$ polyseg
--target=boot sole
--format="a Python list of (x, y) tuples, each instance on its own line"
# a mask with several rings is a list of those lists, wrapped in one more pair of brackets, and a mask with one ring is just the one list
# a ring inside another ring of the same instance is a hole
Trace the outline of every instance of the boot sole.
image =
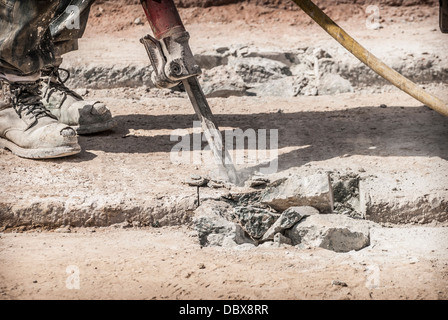
[(32, 149), (28, 149), (20, 147), (8, 140), (0, 138), (0, 148), (8, 149), (14, 154), (22, 158), (33, 159), (48, 159), (59, 158), (73, 155), (77, 154), (81, 152), (81, 148), (79, 145), (60, 147), (50, 148)]
[(113, 128), (117, 125), (117, 122), (113, 119), (106, 122), (104, 122), (93, 124), (86, 125), (72, 126), (71, 127), (76, 130), (77, 134), (80, 135), (85, 135), (97, 133), (109, 130)]

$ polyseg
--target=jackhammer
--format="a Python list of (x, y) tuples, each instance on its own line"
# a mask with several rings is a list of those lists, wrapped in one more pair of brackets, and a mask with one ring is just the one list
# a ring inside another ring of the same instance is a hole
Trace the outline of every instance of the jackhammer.
[(152, 81), (158, 88), (172, 88), (182, 82), (197, 115), (201, 121), (201, 125), (221, 174), (227, 177), (230, 183), (238, 184), (239, 180), (230, 155), (223, 143), (220, 131), (197, 78), (201, 73), (201, 69), (195, 62), (189, 43), (190, 37), (183, 24), (173, 0), (141, 0), (143, 7), (154, 35), (148, 35), (140, 40), (145, 46), (154, 70), (151, 76)]

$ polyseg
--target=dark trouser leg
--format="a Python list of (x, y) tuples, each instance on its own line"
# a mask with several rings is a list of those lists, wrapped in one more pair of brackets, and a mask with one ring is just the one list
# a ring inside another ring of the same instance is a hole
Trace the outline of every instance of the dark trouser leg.
[[(84, 33), (91, 4), (95, 0), (32, 0), (28, 1), (22, 0), (0, 0), (0, 73), (6, 73), (20, 75), (32, 74), (38, 72), (46, 66), (58, 64), (57, 58), (62, 54), (77, 49), (77, 41)], [(79, 18), (70, 15), (72, 11), (79, 14)]]
[(440, 0), (440, 11), (439, 15), (440, 23), (440, 28), (443, 33), (448, 33), (448, 0)]
[(54, 18), (50, 26), (51, 35), (55, 50), (56, 61), (56, 65), (61, 64), (61, 55), (78, 49), (78, 40), (83, 36), (87, 23), (91, 6), (95, 0), (60, 0), (60, 3), (58, 7)]
[(48, 27), (59, 3), (59, 0), (34, 0), (30, 1), (10, 0), (0, 0), (0, 72), (19, 75), (30, 74), (38, 72), (44, 65), (53, 63), (55, 58), (53, 45), (51, 41), (51, 36)]

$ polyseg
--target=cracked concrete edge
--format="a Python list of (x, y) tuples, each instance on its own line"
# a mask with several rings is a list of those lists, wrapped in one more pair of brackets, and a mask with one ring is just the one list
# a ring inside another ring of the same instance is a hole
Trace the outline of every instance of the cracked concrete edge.
[[(157, 201), (152, 204), (135, 202), (133, 204), (107, 203), (96, 207), (84, 204), (79, 206), (70, 204), (63, 200), (42, 200), (19, 204), (0, 202), (0, 228), (4, 229), (25, 226), (32, 228), (39, 227), (53, 229), (68, 225), (72, 227), (106, 227), (125, 222), (138, 222), (140, 226), (171, 226), (187, 224), (191, 222), (197, 205), (195, 197), (180, 197), (169, 202)], [(361, 194), (361, 208), (366, 219), (377, 223), (408, 224), (416, 223), (423, 224), (448, 221), (448, 199), (446, 194), (434, 195), (430, 198), (424, 195), (420, 196), (415, 196), (411, 199), (376, 199), (364, 190)]]
[[(148, 63), (133, 63), (128, 65), (122, 64), (110, 64), (112, 65), (90, 64), (83, 65), (72, 64), (66, 67), (72, 75), (66, 84), (73, 88), (104, 89), (109, 89), (121, 87), (127, 87), (134, 88), (144, 86), (151, 88), (155, 88), (150, 79), (152, 68)], [(422, 64), (418, 56), (409, 63), (413, 66), (411, 68), (408, 64), (393, 60), (388, 63), (395, 70), (417, 83), (446, 82), (448, 74), (448, 67), (439, 63), (434, 63), (434, 66), (428, 67)], [(388, 84), (388, 82), (376, 74), (367, 67), (360, 63), (355, 63), (351, 60), (344, 57), (337, 57), (334, 61), (333, 69), (342, 77), (357, 87), (362, 87), (375, 85), (380, 86)], [(216, 67), (228, 65), (228, 60), (219, 53), (204, 53), (195, 55), (196, 61), (206, 70), (212, 69)], [(262, 51), (255, 56), (251, 55), (248, 57), (241, 57), (239, 58), (249, 60), (254, 57), (268, 61), (276, 62), (281, 59), (276, 57), (266, 56)], [(289, 53), (287, 52), (278, 52), (277, 55), (281, 56)], [(325, 73), (333, 73), (326, 69)]]
[(24, 202), (19, 204), (3, 202), (0, 203), (0, 228), (4, 229), (21, 227), (55, 229), (62, 226), (81, 227), (105, 227), (126, 222), (138, 222), (138, 226), (149, 226), (158, 227), (180, 225), (189, 223), (197, 206), (196, 199), (192, 197), (180, 196), (167, 199), (128, 203), (104, 202), (98, 205), (94, 201), (80, 205), (69, 203), (63, 199), (39, 200)]
[(410, 199), (397, 198), (379, 199), (367, 191), (360, 188), (360, 193), (361, 211), (366, 219), (372, 221), (379, 223), (404, 224), (426, 224), (436, 222), (448, 222), (448, 194), (438, 193), (430, 196), (424, 195), (418, 196), (414, 196)]
[[(130, 201), (124, 201), (120, 199), (103, 199), (95, 197), (81, 201), (82, 203), (75, 199), (57, 198), (31, 198), (19, 202), (14, 202), (4, 199), (0, 199), (0, 229), (17, 228), (24, 226), (30, 228), (56, 229), (62, 226), (81, 227), (105, 227), (126, 222), (135, 222), (140, 226), (151, 226), (155, 227), (183, 225), (191, 223), (197, 208), (197, 196), (189, 194), (181, 194), (174, 196), (166, 196), (161, 198), (147, 199), (134, 199)], [(376, 179), (361, 179), (359, 187), (360, 207), (363, 218), (375, 222), (383, 224), (427, 224), (435, 222), (448, 223), (448, 190), (438, 188), (429, 192), (424, 188), (419, 192), (415, 190), (404, 190), (400, 192), (390, 192), (391, 186), (386, 180), (374, 178)], [(208, 195), (206, 199), (221, 201), (220, 195)], [(206, 201), (205, 197), (201, 201)]]

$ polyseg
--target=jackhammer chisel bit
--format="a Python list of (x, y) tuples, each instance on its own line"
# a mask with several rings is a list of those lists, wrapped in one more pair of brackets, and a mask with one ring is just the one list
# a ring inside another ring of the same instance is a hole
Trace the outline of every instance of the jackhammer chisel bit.
[(182, 82), (196, 113), (200, 120), (205, 135), (221, 173), (225, 175), (232, 184), (239, 184), (237, 173), (230, 156), (223, 143), (221, 134), (208, 104), (197, 77), (201, 74), (201, 69), (195, 62), (189, 43), (190, 37), (183, 24), (173, 0), (140, 0), (153, 32), (153, 36), (148, 35), (141, 39), (147, 51), (154, 70), (150, 77), (152, 81), (158, 88), (172, 88)]

